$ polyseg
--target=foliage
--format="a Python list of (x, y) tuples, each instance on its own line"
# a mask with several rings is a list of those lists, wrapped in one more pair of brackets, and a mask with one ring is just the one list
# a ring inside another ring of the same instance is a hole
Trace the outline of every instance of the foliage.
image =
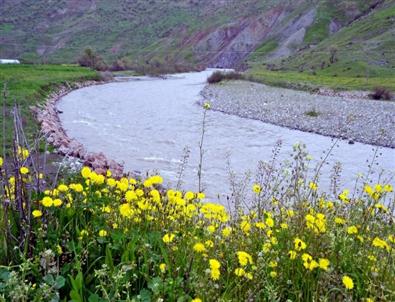
[[(38, 130), (37, 124), (31, 111), (31, 107), (42, 103), (45, 98), (58, 87), (62, 85), (72, 85), (76, 82), (88, 80), (94, 80), (98, 79), (97, 73), (89, 69), (68, 65), (0, 65), (0, 86), (1, 94), (0, 98), (1, 106), (5, 105), (5, 109), (6, 119), (5, 118), (6, 133), (0, 133), (0, 140), (5, 143), (8, 150), (12, 147), (12, 118), (10, 118), (14, 104), (17, 104), (21, 113), (25, 132), (30, 141)], [(0, 115), (0, 123), (3, 123), (3, 114)]]
[(210, 84), (218, 83), (224, 80), (237, 80), (244, 79), (244, 78), (243, 74), (236, 72), (230, 71), (232, 72), (225, 72), (217, 71), (215, 72), (207, 78), (207, 82)]
[(271, 85), (303, 90), (313, 90), (322, 86), (331, 88), (337, 90), (372, 90), (376, 87), (381, 86), (384, 82), (386, 89), (395, 91), (395, 79), (393, 76), (382, 74), (381, 76), (369, 77), (368, 78), (349, 75), (345, 75), (333, 76), (333, 74), (328, 74), (317, 69), (313, 75), (306, 72), (288, 71), (283, 70), (273, 71), (263, 68), (252, 68), (251, 70), (247, 71), (246, 76), (249, 80), (260, 82)]
[(0, 299), (20, 301), (55, 301), (69, 299), (73, 301), (195, 301), (283, 301), (393, 301), (395, 297), (395, 232), (393, 211), (395, 202), (392, 185), (386, 184), (370, 185), (364, 182), (362, 192), (339, 191), (332, 197), (318, 189), (317, 176), (307, 179), (309, 158), (302, 145), (295, 145), (292, 165), (277, 170), (263, 164), (251, 191), (253, 195), (246, 208), (237, 203), (232, 210), (208, 201), (202, 192), (182, 192), (161, 187), (163, 179), (156, 174), (140, 181), (132, 177), (113, 178), (110, 170), (103, 176), (86, 167), (68, 180), (60, 180), (52, 189), (45, 185), (45, 178), (35, 168), (28, 150), (20, 147), (14, 157), (14, 169), (1, 168), (1, 183), (3, 190), (0, 211), (1, 242)]
[(381, 87), (376, 87), (373, 92), (373, 93), (369, 95), (372, 99), (377, 100), (390, 100), (392, 99), (392, 95), (390, 91), (388, 89)]
[(101, 57), (101, 56), (96, 53), (95, 51), (90, 48), (86, 48), (83, 54), (78, 60), (79, 65), (83, 67), (88, 67), (99, 71), (103, 71), (109, 68), (107, 66), (105, 63)]

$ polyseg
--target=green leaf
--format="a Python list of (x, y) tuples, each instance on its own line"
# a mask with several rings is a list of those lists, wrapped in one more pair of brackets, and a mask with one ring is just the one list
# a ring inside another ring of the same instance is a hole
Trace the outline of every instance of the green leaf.
[(114, 270), (114, 266), (112, 254), (111, 250), (109, 245), (106, 245), (105, 254), (105, 264), (107, 265), (111, 272)]
[(150, 291), (146, 289), (142, 289), (139, 294), (139, 300), (143, 302), (151, 302), (151, 299), (152, 295), (151, 291)]
[(151, 289), (154, 294), (158, 294), (159, 293), (161, 288), (163, 288), (163, 284), (161, 279), (160, 277), (156, 277), (151, 280), (150, 280), (148, 284), (148, 288)]
[(55, 288), (58, 289), (62, 288), (65, 284), (66, 280), (63, 276), (57, 276), (57, 277), (55, 281)]

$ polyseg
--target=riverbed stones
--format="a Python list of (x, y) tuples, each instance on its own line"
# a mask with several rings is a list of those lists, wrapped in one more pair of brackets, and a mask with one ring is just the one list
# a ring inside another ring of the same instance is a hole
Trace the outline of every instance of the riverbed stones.
[(123, 174), (123, 166), (115, 161), (107, 159), (103, 153), (97, 153), (87, 152), (82, 144), (68, 136), (61, 124), (58, 114), (61, 113), (56, 107), (56, 102), (61, 98), (73, 90), (93, 85), (99, 84), (102, 82), (89, 81), (77, 84), (72, 87), (68, 85), (60, 88), (49, 96), (45, 104), (41, 107), (32, 109), (35, 114), (38, 121), (41, 125), (41, 131), (48, 142), (56, 148), (58, 153), (67, 157), (74, 157), (82, 160), (85, 165), (89, 166), (98, 173), (103, 174), (109, 169), (110, 169), (115, 177), (121, 177)]
[(202, 93), (204, 100), (210, 100), (212, 109), (246, 118), (260, 120), (264, 122), (299, 130), (316, 133), (328, 136), (346, 139), (350, 141), (395, 148), (395, 101), (384, 101), (368, 100), (366, 92), (334, 92), (328, 89), (322, 89), (317, 93), (311, 93), (269, 86), (262, 84), (245, 81), (230, 81), (218, 84), (206, 86)]

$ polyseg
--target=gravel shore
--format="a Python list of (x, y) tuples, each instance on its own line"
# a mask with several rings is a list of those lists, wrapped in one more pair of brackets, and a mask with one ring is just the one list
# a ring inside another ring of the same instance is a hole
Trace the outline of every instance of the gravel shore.
[(230, 81), (212, 85), (207, 85), (202, 92), (204, 99), (210, 101), (213, 110), (248, 118), (260, 120), (264, 122), (299, 130), (316, 133), (328, 136), (348, 139), (351, 143), (355, 141), (369, 144), (395, 148), (395, 102), (370, 100), (343, 96), (325, 96), (287, 89), (274, 87), (246, 81)]

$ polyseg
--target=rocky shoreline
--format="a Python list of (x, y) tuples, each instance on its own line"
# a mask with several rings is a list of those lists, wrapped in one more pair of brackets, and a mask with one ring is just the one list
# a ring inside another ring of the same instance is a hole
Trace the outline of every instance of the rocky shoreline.
[(332, 137), (337, 137), (349, 140), (350, 143), (357, 142), (386, 147), (395, 148), (395, 101), (384, 101), (368, 100), (363, 94), (357, 95), (353, 94), (348, 96), (348, 93), (330, 95), (320, 92), (316, 94), (288, 89), (269, 86), (262, 84), (245, 81), (228, 81), (212, 85), (207, 85), (201, 93), (204, 99), (210, 101), (212, 109), (246, 118), (260, 120), (264, 122), (299, 130), (310, 132)]
[(109, 169), (111, 170), (114, 176), (119, 177), (123, 175), (123, 166), (113, 160), (108, 159), (103, 153), (93, 153), (86, 150), (83, 145), (74, 139), (69, 138), (62, 126), (58, 114), (60, 113), (56, 107), (56, 104), (58, 100), (74, 90), (89, 86), (103, 84), (108, 82), (88, 81), (71, 85), (64, 85), (48, 96), (44, 105), (33, 109), (36, 115), (36, 117), (41, 126), (41, 131), (48, 143), (55, 147), (58, 153), (64, 156), (74, 157), (80, 159), (84, 165), (91, 167), (95, 171), (100, 174), (104, 174)]

